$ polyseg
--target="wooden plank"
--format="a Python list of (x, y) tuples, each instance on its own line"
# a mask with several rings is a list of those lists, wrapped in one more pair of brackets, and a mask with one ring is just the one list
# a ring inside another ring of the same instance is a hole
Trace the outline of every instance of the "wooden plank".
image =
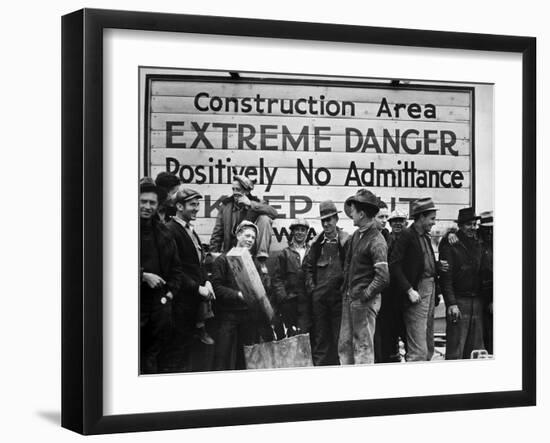
[[(182, 118), (189, 121), (191, 115), (202, 115), (195, 105), (195, 97), (168, 96), (152, 96), (150, 103), (152, 113), (162, 113), (183, 114)], [(465, 106), (437, 106), (435, 112), (436, 118), (424, 116), (423, 112), (420, 113), (421, 117), (419, 119), (417, 110), (411, 116), (406, 112), (402, 110), (399, 111), (399, 120), (410, 121), (465, 122), (470, 121), (470, 108)], [(380, 103), (364, 102), (354, 102), (354, 116), (349, 115), (343, 116), (336, 116), (333, 118), (360, 119), (366, 119), (373, 118), (379, 120), (389, 120), (387, 113), (381, 113), (377, 118), (380, 108)], [(239, 115), (243, 116), (252, 115), (261, 115), (254, 109), (250, 112), (244, 112), (241, 106), (237, 107), (231, 104), (219, 111), (215, 111), (211, 110), (206, 113), (209, 115)], [(278, 116), (283, 116), (286, 118), (300, 117), (297, 113), (289, 114), (287, 105), (284, 105), (284, 113), (279, 106), (273, 107), (269, 115)], [(394, 116), (393, 110), (396, 103), (392, 102), (388, 104)], [(204, 107), (202, 103), (198, 102), (200, 107)]]
[(252, 307), (259, 306), (264, 312), (269, 320), (273, 319), (274, 312), (266, 293), (265, 289), (249, 251), (247, 248), (233, 247), (227, 254), (227, 259), (229, 266), (241, 291), (247, 304)]
[[(167, 130), (166, 122), (176, 122), (179, 126), (173, 130), (178, 130), (197, 132), (193, 125), (207, 133), (218, 133), (224, 130), (229, 133), (238, 132), (238, 126), (232, 127), (217, 127), (213, 125), (252, 125), (256, 133), (252, 142), (259, 142), (261, 126), (272, 127), (264, 130), (269, 134), (282, 134), (284, 125), (288, 132), (297, 134), (302, 132), (304, 127), (308, 127), (311, 134), (314, 134), (315, 128), (328, 128), (321, 131), (321, 135), (345, 135), (348, 128), (355, 128), (364, 134), (371, 128), (375, 136), (384, 136), (384, 129), (388, 131), (393, 135), (398, 128), (402, 133), (407, 130), (413, 130), (420, 131), (420, 137), (424, 131), (437, 131), (432, 138), (438, 135), (440, 131), (451, 131), (455, 133), (457, 139), (470, 139), (470, 125), (466, 122), (455, 122), (443, 123), (427, 121), (412, 121), (365, 119), (344, 119), (313, 117), (292, 117), (241, 115), (195, 115), (164, 113), (151, 113), (151, 130)], [(246, 135), (250, 134), (250, 129), (241, 129)], [(276, 140), (269, 140), (269, 144), (274, 144)]]
[[(185, 143), (186, 146), (191, 147), (197, 138), (196, 132), (187, 130), (183, 132), (183, 135), (174, 135), (166, 131), (155, 130), (150, 132), (150, 145), (152, 149), (166, 148), (168, 134), (171, 143)], [(330, 143), (323, 142), (321, 146), (329, 145), (332, 152), (346, 152), (346, 139), (345, 135), (331, 135)], [(456, 144), (452, 148), (460, 155), (470, 155), (470, 140), (456, 140)], [(392, 143), (396, 140), (390, 139), (386, 140), (381, 136), (377, 136), (376, 141), (381, 150), (391, 153), (395, 153)], [(214, 148), (221, 149), (224, 142), (222, 134), (209, 132), (207, 135), (208, 140)], [(227, 134), (225, 143), (228, 149), (238, 149), (239, 144), (238, 133), (231, 132)], [(301, 141), (295, 149), (287, 139), (286, 151), (304, 151), (305, 141)], [(314, 134), (307, 136), (307, 140), (308, 151), (313, 151), (315, 146)], [(355, 134), (350, 140), (349, 145), (354, 148), (359, 145), (360, 141)], [(433, 146), (441, 146), (440, 137), (434, 136)], [(293, 133), (291, 138), (296, 141), (300, 140), (300, 134)], [(364, 152), (375, 152), (375, 148), (367, 146)], [(412, 145), (418, 138), (411, 135), (409, 144)], [(283, 142), (279, 136), (279, 149), (283, 150)], [(200, 142), (197, 147), (201, 148), (204, 147), (204, 143)], [(373, 141), (369, 141), (370, 146), (377, 144)], [(246, 150), (250, 150), (246, 144), (242, 144)], [(399, 146), (400, 153), (404, 149)], [(365, 140), (363, 135), (363, 148)], [(443, 151), (448, 155), (448, 150)]]
[[(279, 167), (275, 175), (277, 182), (283, 184), (298, 184), (298, 177), (300, 174), (296, 168), (283, 168)], [(349, 173), (349, 168), (340, 169), (330, 168), (331, 176), (331, 183), (345, 183), (347, 177)], [(462, 172), (464, 178), (461, 180), (462, 188), (470, 188), (470, 172), (467, 171)], [(166, 170), (165, 166), (155, 165), (151, 170), (151, 176), (156, 177), (158, 173), (162, 172)], [(252, 178), (258, 179), (258, 174), (252, 175), (248, 173), (244, 175), (248, 175)], [(194, 167), (199, 165), (185, 163), (189, 166)], [(241, 168), (245, 165), (233, 165), (238, 168)], [(425, 162), (428, 166), (433, 167), (433, 163), (429, 164)], [(447, 180), (449, 176), (447, 173), (445, 176)], [(355, 181), (352, 181), (353, 185), (357, 185)], [(414, 166), (418, 167), (417, 161)], [(308, 188), (304, 188), (305, 193)], [(262, 185), (260, 181), (258, 185)], [(303, 174), (302, 176), (302, 183), (303, 181)], [(437, 170), (441, 172), (443, 170)]]
[(369, 168), (372, 161), (377, 169), (393, 169), (399, 166), (399, 160), (403, 166), (405, 161), (409, 162), (414, 161), (417, 169), (434, 170), (449, 170), (470, 171), (470, 156), (455, 157), (446, 155), (442, 156), (380, 154), (364, 153), (302, 152), (285, 152), (265, 151), (253, 152), (241, 150), (171, 149), (152, 149), (151, 154), (151, 165), (166, 167), (166, 157), (175, 158), (182, 165), (202, 165), (206, 166), (218, 164), (220, 160), (224, 166), (244, 165), (255, 167), (270, 167), (297, 168), (298, 160), (309, 169), (310, 161), (313, 168), (325, 167), (331, 169), (348, 169), (353, 160), (357, 168)]
[(254, 97), (258, 94), (265, 98), (307, 98), (311, 96), (318, 99), (323, 94), (326, 100), (341, 100), (378, 103), (385, 97), (389, 102), (430, 104), (462, 107), (470, 105), (470, 92), (442, 90), (421, 90), (356, 87), (324, 86), (281, 84), (238, 83), (187, 81), (152, 81), (152, 95), (183, 96), (194, 97), (201, 92), (208, 92), (210, 96), (231, 97)]

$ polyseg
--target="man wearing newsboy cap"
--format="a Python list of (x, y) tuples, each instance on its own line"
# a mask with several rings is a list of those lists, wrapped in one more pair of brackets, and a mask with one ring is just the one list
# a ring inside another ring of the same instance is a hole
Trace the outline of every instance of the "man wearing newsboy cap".
[(253, 222), (258, 227), (258, 234), (255, 247), (255, 255), (262, 263), (262, 272), (268, 272), (265, 268), (265, 260), (269, 255), (269, 251), (272, 235), (272, 219), (277, 218), (277, 211), (265, 202), (250, 193), (254, 188), (254, 181), (243, 175), (235, 175), (232, 184), (232, 196), (225, 198), (222, 202), (211, 237), (209, 251), (217, 253), (228, 252), (236, 243), (235, 228), (244, 220)]
[(306, 294), (311, 298), (312, 316), (312, 324), (310, 336), (312, 351), (313, 364), (317, 366), (322, 365), (339, 365), (338, 342), (342, 311), (342, 295), (341, 288), (343, 281), (343, 270), (345, 246), (349, 236), (346, 232), (337, 226), (340, 212), (331, 200), (325, 200), (319, 206), (321, 223), (323, 230), (313, 241), (309, 252), (304, 260), (303, 266), (306, 286)]
[(341, 364), (373, 364), (375, 359), (374, 346), (374, 339), (376, 324), (376, 318), (381, 306), (381, 292), (389, 283), (389, 273), (387, 259), (387, 244), (379, 229), (379, 225), (375, 218), (380, 209), (379, 201), (375, 195), (366, 189), (359, 189), (355, 195), (348, 198), (345, 203), (345, 212), (352, 220), (357, 229), (348, 242), (344, 268), (344, 277), (342, 311), (342, 317), (338, 349)]
[(431, 198), (422, 198), (412, 202), (410, 215), (414, 221), (410, 227), (403, 230), (402, 234), (395, 240), (390, 258), (390, 271), (392, 283), (400, 295), (403, 303), (403, 315), (406, 331), (407, 361), (424, 361), (431, 360), (434, 348), (432, 331), (430, 325), (433, 325), (434, 306), (438, 274), (437, 264), (429, 234), (436, 221), (436, 208)]
[(456, 222), (458, 226), (458, 241), (452, 245), (443, 238), (439, 245), (440, 259), (448, 261), (448, 271), (441, 274), (441, 283), (447, 311), (446, 322), (446, 359), (469, 359), (473, 350), (484, 349), (483, 334), (483, 314), (484, 302), (480, 292), (480, 281), (482, 250), (481, 244), (476, 235), (478, 221), (480, 217), (476, 215), (472, 207), (460, 208)]

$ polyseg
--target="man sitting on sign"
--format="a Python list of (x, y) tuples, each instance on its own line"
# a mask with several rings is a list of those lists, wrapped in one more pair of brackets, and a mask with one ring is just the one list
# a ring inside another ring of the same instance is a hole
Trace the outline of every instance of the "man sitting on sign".
[[(243, 294), (229, 265), (227, 253), (223, 253), (214, 261), (213, 268), (212, 282), (216, 296), (217, 317), (219, 321), (214, 360), (214, 370), (245, 369), (244, 351), (242, 346), (257, 343), (271, 333), (273, 335), (267, 317), (258, 304), (246, 303), (253, 298), (248, 294)], [(250, 250), (254, 247), (258, 233), (258, 228), (254, 223), (245, 220), (238, 225), (235, 233), (236, 237), (236, 247)], [(260, 272), (260, 264), (257, 259), (253, 259), (256, 269), (261, 277), (264, 288), (269, 288), (269, 278), (267, 274)]]
[(254, 182), (246, 176), (236, 175), (232, 185), (232, 196), (224, 199), (218, 213), (215, 225), (211, 236), (209, 249), (211, 253), (228, 252), (235, 244), (235, 227), (244, 220), (252, 222), (257, 226), (257, 240), (255, 250), (255, 256), (260, 260), (263, 273), (267, 273), (265, 261), (269, 255), (269, 250), (272, 234), (272, 219), (276, 218), (277, 213), (275, 209), (251, 194), (254, 187)]

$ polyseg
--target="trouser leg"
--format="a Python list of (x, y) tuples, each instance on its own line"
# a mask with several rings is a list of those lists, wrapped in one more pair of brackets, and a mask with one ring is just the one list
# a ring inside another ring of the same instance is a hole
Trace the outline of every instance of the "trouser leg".
[[(428, 357), (428, 345), (427, 340), (428, 318), (430, 307), (430, 303), (433, 303), (432, 298), (427, 291), (421, 291), (422, 284), (423, 280), (419, 286), (419, 293), (422, 297), (418, 303), (407, 306), (404, 310), (403, 316), (406, 332), (407, 351), (406, 358), (407, 361), (426, 361)], [(431, 282), (433, 286), (433, 278)]]
[(236, 314), (231, 312), (221, 312), (219, 315), (219, 324), (215, 342), (215, 352), (213, 366), (213, 370), (230, 370), (236, 368), (237, 338), (237, 334), (238, 324)]
[(366, 302), (358, 300), (353, 301), (350, 305), (351, 322), (353, 331), (352, 335), (353, 339), (353, 351), (355, 364), (374, 364), (374, 338), (377, 314), (380, 308), (380, 293), (370, 300)]
[(258, 235), (256, 241), (256, 257), (263, 258), (269, 257), (269, 251), (271, 243), (272, 237), (272, 222), (271, 218), (266, 215), (259, 215), (255, 221), (255, 223), (258, 229)]

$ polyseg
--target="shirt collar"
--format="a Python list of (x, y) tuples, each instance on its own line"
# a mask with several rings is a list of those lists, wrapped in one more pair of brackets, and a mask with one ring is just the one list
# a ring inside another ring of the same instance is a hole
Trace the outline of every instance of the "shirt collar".
[(176, 215), (172, 218), (183, 227), (187, 229), (193, 228), (192, 227), (192, 225), (187, 221), (182, 219)]

